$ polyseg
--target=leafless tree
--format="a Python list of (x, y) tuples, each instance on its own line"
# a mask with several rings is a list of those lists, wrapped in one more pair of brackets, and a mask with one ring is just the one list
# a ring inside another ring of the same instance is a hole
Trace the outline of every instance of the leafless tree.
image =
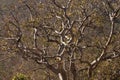
[[(51, 72), (52, 72), (57, 76), (59, 77), (59, 80), (83, 80), (90, 79), (92, 76), (93, 71), (96, 69), (101, 62), (114, 59), (120, 56), (120, 46), (118, 45), (120, 42), (119, 40), (117, 40), (118, 44), (116, 44), (113, 40), (113, 36), (118, 35), (113, 33), (117, 32), (116, 27), (116, 19), (118, 19), (120, 15), (120, 5), (115, 2), (116, 5), (114, 7), (113, 3), (108, 0), (99, 0), (88, 3), (81, 5), (83, 4), (75, 5), (78, 3), (82, 3), (78, 0), (68, 0), (64, 1), (51, 0), (46, 1), (46, 0), (42, 3), (38, 3), (37, 0), (34, 2), (22, 2), (22, 8), (25, 8), (25, 11), (27, 12), (24, 14), (15, 13), (14, 10), (19, 12), (20, 7), (17, 7), (10, 11), (10, 18), (8, 21), (4, 21), (10, 25), (8, 26), (14, 26), (15, 30), (14, 31), (12, 30), (14, 34), (14, 36), (6, 37), (5, 36), (1, 37), (0, 38), (3, 39), (10, 41), (14, 41), (15, 47), (16, 48), (15, 52), (20, 55), (24, 57), (26, 59), (31, 59), (40, 65), (44, 65), (45, 67), (46, 68), (41, 68), (46, 70), (46, 72), (50, 72), (48, 76), (50, 78), (47, 80), (52, 80), (50, 76)], [(100, 25), (95, 21), (97, 21), (95, 17), (99, 15), (97, 14), (102, 14), (99, 16), (104, 17), (101, 24), (108, 28), (106, 29), (108, 30), (101, 30), (97, 27), (95, 27)], [(45, 5), (44, 9), (40, 9), (35, 6), (40, 5)], [(30, 29), (31, 34), (29, 31), (24, 31), (24, 24), (26, 28)], [(25, 41), (24, 38), (27, 37), (31, 37), (31, 38)], [(96, 50), (96, 52), (91, 52), (89, 51), (94, 51), (92, 50)], [(84, 73), (86, 76), (81, 77)], [(22, 15), (24, 18), (18, 17)], [(110, 48), (111, 44), (114, 47)], [(27, 17), (25, 18), (26, 13), (27, 13)], [(85, 0), (88, 1), (90, 0)], [(97, 42), (95, 41), (98, 40)]]

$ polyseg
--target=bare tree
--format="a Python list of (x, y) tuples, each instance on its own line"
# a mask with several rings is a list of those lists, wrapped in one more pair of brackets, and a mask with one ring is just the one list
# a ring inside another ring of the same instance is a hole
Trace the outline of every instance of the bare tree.
[(81, 1), (77, 0), (68, 0), (64, 1), (64, 0), (59, 1), (55, 0), (51, 0), (40, 2), (36, 0), (37, 1), (29, 2), (32, 0), (28, 0), (21, 3), (20, 5), (16, 6), (13, 10), (9, 9), (10, 13), (9, 12), (10, 18), (6, 21), (5, 22), (6, 25), (7, 23), (9, 28), (12, 33), (9, 37), (5, 36), (1, 36), (0, 38), (6, 40), (15, 42), (14, 43), (15, 47), (13, 50), (18, 54), (22, 56), (26, 59), (35, 61), (36, 63), (40, 65), (44, 65), (45, 68), (39, 68), (47, 71), (45, 72), (49, 72), (48, 79), (48, 80), (52, 80), (50, 76), (52, 72), (57, 76), (59, 77), (59, 80), (87, 80), (92, 79), (93, 73), (98, 66), (104, 61), (111, 60), (118, 58), (120, 55), (120, 45), (117, 45), (120, 43), (119, 38), (120, 37), (115, 37), (117, 38), (113, 39), (114, 36), (119, 36), (120, 34), (120, 33), (118, 33), (120, 29), (115, 27), (120, 16), (120, 7), (118, 3), (120, 3), (119, 0), (115, 2), (112, 2), (108, 0), (85, 0)]

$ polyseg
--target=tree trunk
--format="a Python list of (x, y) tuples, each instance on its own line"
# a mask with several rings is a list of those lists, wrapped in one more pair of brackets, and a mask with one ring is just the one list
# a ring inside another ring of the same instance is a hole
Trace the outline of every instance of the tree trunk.
[(58, 73), (59, 79), (62, 80), (68, 80), (68, 78), (66, 72), (60, 72), (62, 73)]

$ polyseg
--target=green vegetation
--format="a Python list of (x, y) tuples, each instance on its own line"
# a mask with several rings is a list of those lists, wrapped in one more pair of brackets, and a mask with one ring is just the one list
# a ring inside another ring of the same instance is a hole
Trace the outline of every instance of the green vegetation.
[(19, 73), (13, 77), (12, 80), (29, 80), (27, 76), (23, 74)]

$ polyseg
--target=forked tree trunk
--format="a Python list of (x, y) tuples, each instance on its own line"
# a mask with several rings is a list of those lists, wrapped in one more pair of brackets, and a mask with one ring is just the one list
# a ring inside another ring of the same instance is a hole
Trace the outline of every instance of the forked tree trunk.
[(62, 80), (68, 80), (66, 73), (58, 73), (59, 79)]
[(68, 78), (67, 73), (65, 69), (64, 62), (62, 60), (58, 65), (58, 69), (59, 73), (58, 74), (60, 80), (68, 80)]

